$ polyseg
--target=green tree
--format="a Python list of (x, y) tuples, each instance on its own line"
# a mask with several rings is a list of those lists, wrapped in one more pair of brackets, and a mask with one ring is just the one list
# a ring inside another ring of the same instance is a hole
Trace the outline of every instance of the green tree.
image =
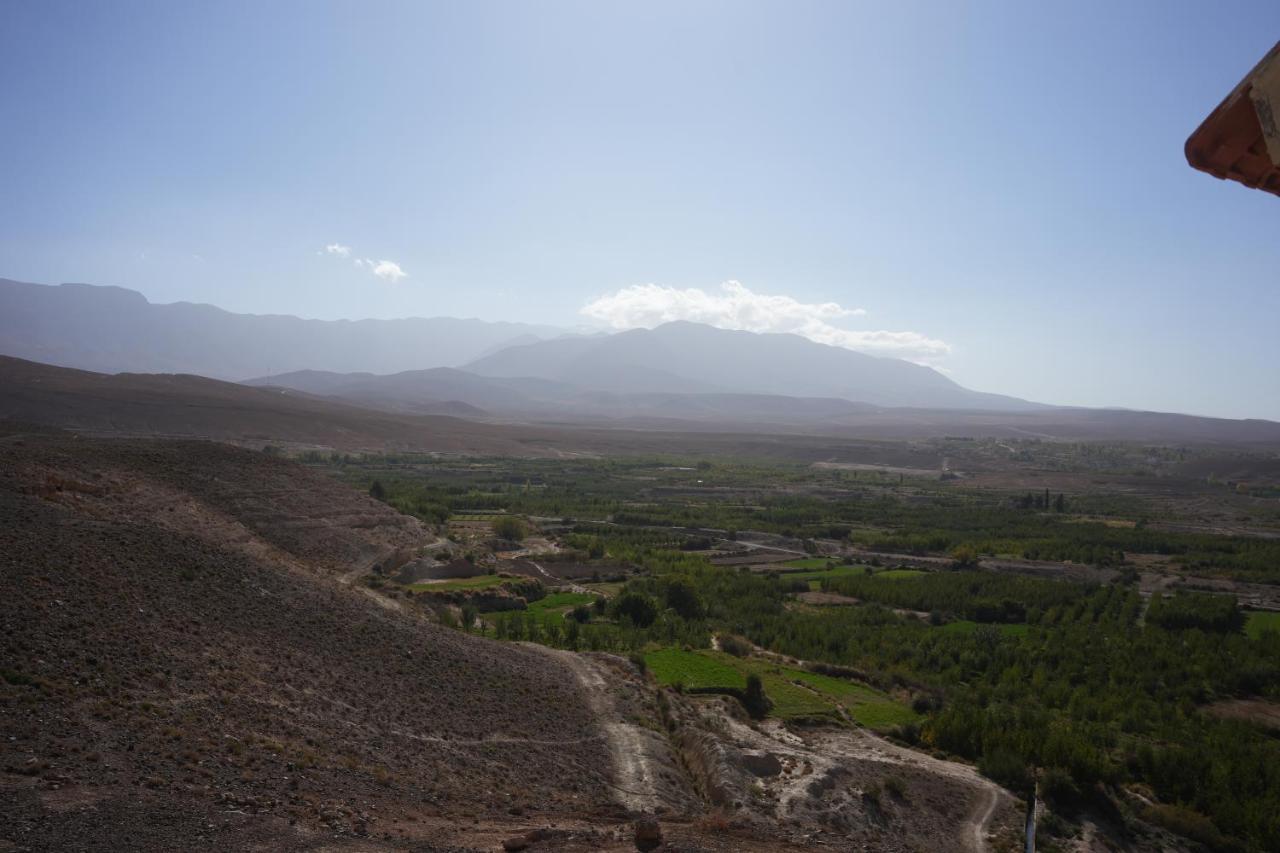
[(479, 617), (479, 611), (474, 603), (468, 601), (461, 606), (461, 619), (463, 630), (471, 631)]
[(656, 619), (658, 611), (654, 600), (646, 595), (634, 592), (625, 592), (615, 600), (612, 608), (615, 615), (621, 618), (624, 617), (638, 628), (646, 628), (653, 624)]
[(747, 678), (746, 688), (743, 694), (742, 704), (750, 716), (756, 719), (762, 719), (767, 715), (773, 704), (765, 692), (761, 678), (758, 674), (752, 673)]
[(705, 616), (706, 608), (694, 585), (686, 578), (676, 578), (666, 582), (665, 595), (666, 604), (684, 619), (700, 619)]
[(514, 516), (502, 515), (492, 525), (494, 534), (501, 539), (519, 542), (523, 540), (527, 534), (525, 524), (518, 518)]

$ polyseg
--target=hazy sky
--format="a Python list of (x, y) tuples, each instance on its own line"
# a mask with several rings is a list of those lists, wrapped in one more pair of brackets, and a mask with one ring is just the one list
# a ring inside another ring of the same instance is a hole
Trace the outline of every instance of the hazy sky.
[(969, 387), (1051, 402), (1280, 418), (1280, 199), (1192, 171), (1183, 160), (1183, 140), (1280, 36), (1280, 2), (877, 3), (327, 3), (0, 2), (0, 278), (126, 285), (159, 302), (200, 300), (238, 311), (338, 318), (446, 315), (618, 327), (679, 316), (747, 328), (796, 330), (827, 342), (928, 361)]

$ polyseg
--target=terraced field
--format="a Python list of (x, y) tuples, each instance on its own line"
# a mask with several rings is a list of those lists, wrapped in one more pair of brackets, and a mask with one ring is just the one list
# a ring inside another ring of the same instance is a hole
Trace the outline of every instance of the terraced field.
[(500, 585), (513, 579), (497, 575), (492, 574), (466, 578), (462, 578), (433, 582), (419, 583), (410, 585), (408, 589), (417, 592), (442, 592), (483, 589), (501, 586)]
[(666, 685), (681, 685), (684, 689), (697, 691), (738, 690), (745, 688), (748, 675), (755, 674), (761, 678), (766, 693), (773, 703), (770, 715), (782, 719), (817, 717), (838, 718), (840, 708), (855, 722), (881, 732), (919, 718), (910, 708), (865, 685), (792, 667), (781, 666), (759, 658), (738, 658), (718, 651), (697, 651), (667, 648), (646, 653), (645, 662), (659, 683)]
[(680, 685), (687, 689), (711, 689), (715, 688), (742, 689), (746, 687), (746, 677), (738, 668), (718, 659), (713, 653), (686, 651), (673, 648), (667, 648), (645, 654), (645, 663), (659, 683), (666, 685)]
[(526, 612), (545, 622), (550, 621), (563, 621), (569, 612), (579, 605), (591, 605), (596, 601), (597, 597), (593, 595), (573, 592), (559, 592), (550, 594), (529, 604)]

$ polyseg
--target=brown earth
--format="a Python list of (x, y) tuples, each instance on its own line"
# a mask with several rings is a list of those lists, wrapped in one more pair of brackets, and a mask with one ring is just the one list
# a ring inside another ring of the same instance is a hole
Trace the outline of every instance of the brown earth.
[(440, 826), (556, 815), (619, 817), (608, 787), (609, 751), (580, 688), (565, 664), (531, 649), (480, 640), (383, 607), (336, 579), (345, 559), (366, 560), (413, 544), (417, 526), (357, 492), (261, 454), (215, 445), (101, 441), (60, 436), (10, 434), (0, 442), (0, 645), (4, 670), (0, 693), (0, 838), (27, 850), (232, 848), (309, 849), (336, 838), (442, 838)]
[(1253, 699), (1232, 699), (1220, 701), (1207, 706), (1206, 711), (1220, 718), (1241, 720), (1254, 723), (1268, 729), (1280, 732), (1280, 702), (1255, 698)]
[(0, 418), (58, 427), (98, 435), (208, 438), (258, 447), (270, 443), (297, 448), (497, 454), (519, 456), (561, 456), (557, 429), (520, 428), (468, 421), (446, 416), (414, 416), (370, 410), (280, 389), (257, 388), (190, 375), (152, 374), (98, 374), (0, 356)]

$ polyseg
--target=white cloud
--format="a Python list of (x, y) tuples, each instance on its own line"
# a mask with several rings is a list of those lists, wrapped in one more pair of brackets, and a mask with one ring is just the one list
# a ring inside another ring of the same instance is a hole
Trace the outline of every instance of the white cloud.
[(366, 260), (366, 265), (370, 267), (374, 275), (379, 277), (392, 283), (396, 283), (402, 279), (408, 276), (397, 263), (389, 260), (381, 260), (375, 263), (371, 260)]
[[(376, 260), (356, 257), (352, 260), (355, 267), (367, 270), (377, 277), (394, 284), (409, 276), (398, 263), (388, 260)], [(338, 243), (333, 243), (325, 246), (324, 254), (332, 255), (344, 258), (350, 258), (352, 254), (352, 247)]]
[(616, 329), (651, 327), (675, 320), (687, 320), (726, 329), (797, 334), (820, 343), (926, 363), (951, 352), (946, 342), (911, 331), (853, 330), (836, 325), (834, 321), (865, 315), (865, 309), (846, 308), (836, 303), (805, 303), (784, 295), (757, 294), (735, 280), (721, 283), (719, 292), (708, 292), (698, 288), (679, 289), (655, 284), (632, 285), (590, 302), (580, 310), (581, 314)]

